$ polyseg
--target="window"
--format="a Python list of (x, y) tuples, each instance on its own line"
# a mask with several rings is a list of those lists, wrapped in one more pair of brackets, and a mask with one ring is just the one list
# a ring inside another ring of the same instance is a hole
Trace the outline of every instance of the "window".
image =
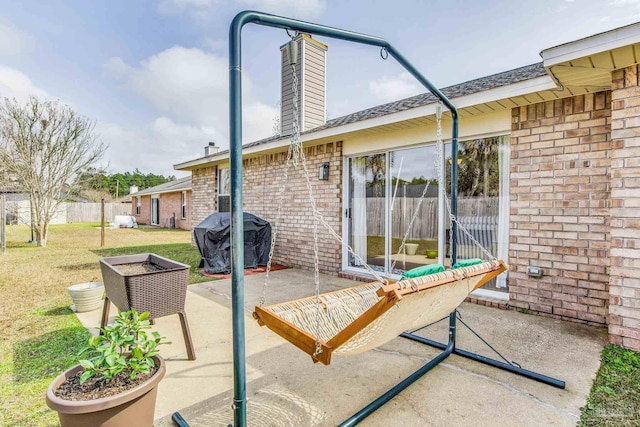
[(141, 214), (141, 198), (142, 197), (138, 196), (136, 198), (136, 207), (135, 214), (136, 216), (140, 216)]
[(219, 169), (218, 176), (218, 201), (217, 199), (218, 212), (230, 212), (230, 177), (229, 168)]
[(181, 195), (181, 217), (182, 219), (186, 219), (187, 217), (187, 192), (185, 191), (183, 191)]

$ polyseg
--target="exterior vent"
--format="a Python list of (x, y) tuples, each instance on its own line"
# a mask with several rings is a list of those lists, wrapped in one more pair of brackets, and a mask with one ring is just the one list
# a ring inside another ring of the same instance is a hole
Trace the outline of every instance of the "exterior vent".
[[(326, 122), (326, 55), (328, 47), (307, 34), (301, 33), (293, 39), (298, 45), (296, 72), (298, 80), (298, 99), (300, 131), (304, 132), (322, 125)], [(281, 79), (282, 83), (281, 94), (281, 135), (289, 135), (293, 133), (293, 91), (292, 87), (293, 81), (292, 70), (289, 59), (287, 44), (281, 46)]]

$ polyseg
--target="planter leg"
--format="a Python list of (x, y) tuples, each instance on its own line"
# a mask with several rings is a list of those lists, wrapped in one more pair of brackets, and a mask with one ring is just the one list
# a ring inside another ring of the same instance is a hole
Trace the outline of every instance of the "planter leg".
[(186, 313), (184, 312), (179, 312), (180, 320), (184, 339), (186, 347), (189, 360), (195, 360), (196, 358), (194, 349), (187, 320)]
[(108, 321), (110, 308), (110, 302), (109, 298), (105, 296), (104, 301), (101, 323), (100, 327), (103, 328), (106, 326)]

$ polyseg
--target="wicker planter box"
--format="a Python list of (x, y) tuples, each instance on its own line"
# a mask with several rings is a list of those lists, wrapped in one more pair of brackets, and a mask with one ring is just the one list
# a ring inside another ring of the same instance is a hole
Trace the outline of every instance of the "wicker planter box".
[(127, 311), (134, 307), (139, 313), (148, 311), (150, 320), (174, 314), (179, 314), (188, 355), (190, 360), (195, 360), (195, 356), (188, 326), (185, 309), (186, 292), (190, 266), (153, 254), (130, 255), (100, 258), (100, 264), (106, 295), (101, 323), (101, 327), (105, 326), (108, 320), (110, 301), (121, 311)]

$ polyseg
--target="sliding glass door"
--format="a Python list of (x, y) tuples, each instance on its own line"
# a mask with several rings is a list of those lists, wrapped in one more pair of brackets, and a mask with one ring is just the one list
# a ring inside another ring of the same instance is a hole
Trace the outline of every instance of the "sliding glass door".
[[(401, 275), (404, 271), (424, 265), (438, 262), (438, 185), (436, 165), (436, 146), (426, 146), (389, 152), (391, 163), (390, 174), (391, 178), (389, 216), (390, 223), (389, 230), (389, 264), (388, 269), (391, 273)], [(403, 239), (405, 243), (402, 248)]]
[[(434, 161), (436, 157), (436, 146), (428, 146), (350, 158), (349, 163), (349, 203), (347, 213), (349, 224), (349, 241), (354, 253), (348, 255), (348, 267), (360, 267), (364, 261), (375, 269), (383, 272), (401, 275), (403, 271), (422, 265), (437, 262), (438, 210), (438, 192), (437, 175)], [(404, 248), (400, 250), (403, 239), (406, 239)]]
[[(488, 259), (488, 253), (497, 258), (506, 260), (508, 256), (509, 208), (509, 169), (510, 149), (508, 136), (494, 136), (463, 141), (459, 142), (458, 159), (458, 222), (466, 231), (459, 229), (458, 236), (457, 255), (459, 259), (480, 258)], [(485, 290), (506, 292), (506, 275), (502, 275), (484, 286)], [(450, 156), (447, 156), (447, 173), (450, 173)], [(451, 153), (449, 144), (447, 153)]]
[(350, 171), (350, 195), (347, 215), (350, 220), (350, 227), (349, 244), (353, 249), (353, 253), (348, 254), (348, 265), (352, 267), (360, 267), (365, 263), (380, 271), (385, 272), (386, 255), (385, 248), (386, 223), (387, 159), (385, 154), (374, 154), (374, 155), (351, 158), (349, 163)]
[[(361, 268), (364, 262), (378, 271), (395, 276), (419, 266), (439, 262), (449, 265), (450, 249), (450, 226), (446, 209), (440, 209), (438, 174), (439, 167), (446, 176), (447, 195), (450, 191), (451, 146), (447, 143), (444, 155), (444, 165), (438, 164), (437, 146), (431, 145), (349, 158), (347, 164), (348, 186), (346, 206), (347, 238), (354, 252), (344, 255), (348, 268)], [(509, 137), (499, 136), (461, 141), (459, 145), (458, 222), (467, 232), (458, 232), (458, 259), (489, 258), (475, 242), (486, 249), (491, 255), (501, 259), (507, 259), (509, 222), (508, 205)], [(506, 291), (506, 277), (501, 277), (486, 286), (490, 291)]]

